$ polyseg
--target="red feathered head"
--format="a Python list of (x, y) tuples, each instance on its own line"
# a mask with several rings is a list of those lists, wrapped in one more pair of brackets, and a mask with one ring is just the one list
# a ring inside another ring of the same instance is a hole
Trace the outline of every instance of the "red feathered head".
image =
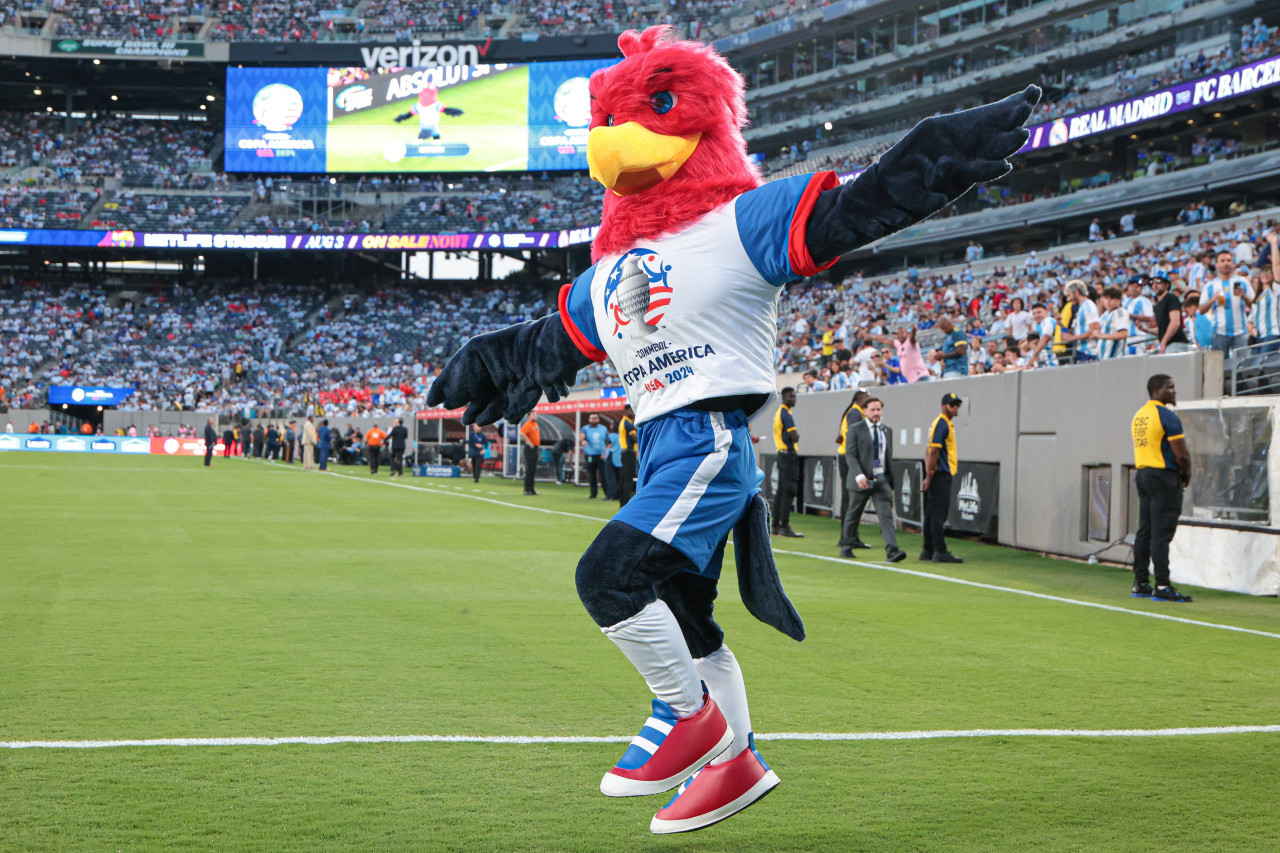
[(418, 96), (418, 104), (421, 106), (430, 106), (436, 103), (438, 98), (438, 88), (430, 84), (425, 84), (421, 89)]
[(606, 186), (601, 229), (593, 246), (593, 259), (632, 248), (639, 241), (677, 232), (762, 182), (758, 171), (747, 158), (741, 128), (747, 123), (743, 79), (709, 44), (679, 39), (673, 27), (659, 26), (620, 34), (618, 42), (625, 59), (613, 66), (595, 72), (590, 79), (591, 121), (587, 152), (592, 178)]

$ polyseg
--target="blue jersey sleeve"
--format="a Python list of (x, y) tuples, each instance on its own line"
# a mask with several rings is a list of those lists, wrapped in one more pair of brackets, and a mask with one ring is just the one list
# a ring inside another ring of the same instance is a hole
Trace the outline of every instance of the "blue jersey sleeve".
[(930, 440), (930, 446), (944, 447), (949, 434), (949, 426), (944, 419), (939, 418), (936, 422)]
[(1159, 413), (1160, 422), (1165, 434), (1166, 439), (1178, 438), (1184, 436), (1184, 431), (1179, 416), (1164, 406), (1158, 406), (1157, 409)]
[(738, 197), (735, 202), (735, 214), (740, 239), (746, 252), (761, 276), (777, 287), (803, 276), (812, 275), (833, 265), (836, 259), (824, 264), (815, 264), (804, 241), (808, 219), (819, 194), (838, 185), (835, 173), (829, 171), (791, 177), (770, 182)]
[(559, 308), (562, 324), (577, 348), (586, 356), (597, 362), (605, 361), (607, 356), (603, 349), (596, 326), (591, 301), (591, 287), (596, 268), (594, 263), (572, 283), (562, 286), (559, 295)]

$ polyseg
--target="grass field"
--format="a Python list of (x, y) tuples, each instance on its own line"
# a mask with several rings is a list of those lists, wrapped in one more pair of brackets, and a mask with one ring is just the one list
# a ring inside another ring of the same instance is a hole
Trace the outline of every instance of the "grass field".
[(390, 140), (398, 140), (411, 148), (418, 143), (419, 124), (416, 116), (397, 124), (394, 119), (409, 109), (415, 99), (407, 99), (356, 113), (335, 116), (328, 129), (327, 162), (329, 171), (447, 172), (451, 171), (518, 170), (526, 167), (528, 147), (528, 66), (517, 67), (440, 90), (440, 99), (445, 105), (463, 110), (463, 116), (441, 118), (440, 129), (442, 143), (466, 143), (471, 151), (463, 156), (408, 157), (392, 164), (383, 154), (384, 145)]
[[(816, 735), (1028, 729), (1107, 730), (1280, 725), (1280, 629), (1276, 601), (1194, 589), (1195, 604), (1174, 607), (1129, 598), (1127, 573), (965, 542), (955, 544), (964, 566), (900, 563), (914, 575), (832, 558), (837, 532), (831, 520), (804, 517), (794, 523), (808, 538), (786, 541), (778, 565), (810, 632), (799, 645), (751, 619), (726, 581), (717, 614), (745, 671), (762, 752), (784, 784), (750, 811), (701, 833), (657, 838), (646, 827), (667, 796), (612, 801), (598, 794), (599, 777), (623, 751), (622, 743), (438, 742), (0, 749), (0, 850), (464, 850), (469, 851), (1280, 850), (1280, 763), (1275, 732), (1158, 736), (954, 736), (919, 739), (821, 740)], [(0, 491), (5, 497), (0, 556), (0, 742), (189, 738), (429, 735), (631, 738), (649, 711), (644, 683), (583, 612), (572, 583), (575, 563), (611, 508), (576, 488), (545, 485), (530, 499), (511, 483), (405, 479), (401, 487), (370, 483), (366, 470), (323, 475), (232, 458), (204, 470), (197, 459), (0, 453)], [(1152, 612), (1210, 624), (1142, 618)]]

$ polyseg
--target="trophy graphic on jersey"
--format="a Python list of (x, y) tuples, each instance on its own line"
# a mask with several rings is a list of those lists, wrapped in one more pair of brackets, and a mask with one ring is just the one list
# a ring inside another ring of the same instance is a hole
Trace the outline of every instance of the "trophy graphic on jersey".
[(635, 324), (632, 334), (632, 338), (640, 338), (657, 331), (657, 327), (646, 322), (646, 315), (650, 309), (651, 285), (649, 275), (642, 267), (638, 256), (634, 255), (625, 259), (616, 291), (617, 303), (622, 313)]

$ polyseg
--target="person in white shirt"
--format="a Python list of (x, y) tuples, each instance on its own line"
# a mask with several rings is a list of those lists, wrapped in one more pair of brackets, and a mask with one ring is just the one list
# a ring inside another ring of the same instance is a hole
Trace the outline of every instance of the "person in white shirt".
[(1136, 216), (1136, 211), (1131, 211), (1120, 218), (1120, 225), (1123, 235), (1127, 236), (1136, 232), (1135, 222)]
[(1222, 352), (1229, 358), (1234, 349), (1245, 346), (1248, 338), (1246, 314), (1253, 300), (1253, 287), (1249, 281), (1237, 273), (1233, 254), (1230, 250), (1224, 249), (1218, 252), (1215, 260), (1216, 276), (1208, 281), (1202, 292), (1198, 310), (1202, 314), (1208, 314), (1213, 325), (1211, 347)]
[(1004, 338), (1009, 332), (1009, 325), (1005, 313), (1003, 309), (997, 309), (994, 314), (993, 319), (987, 331), (988, 336), (996, 338)]
[(1097, 346), (1091, 335), (1100, 329), (1100, 316), (1096, 304), (1088, 298), (1088, 289), (1084, 282), (1074, 278), (1065, 285), (1064, 294), (1074, 306), (1073, 316), (1069, 329), (1062, 331), (1061, 338), (1064, 343), (1076, 342), (1076, 362), (1080, 363), (1098, 360)]
[(1151, 337), (1140, 332), (1141, 328), (1154, 321), (1154, 308), (1150, 298), (1144, 294), (1143, 288), (1146, 283), (1146, 278), (1142, 276), (1135, 276), (1129, 280), (1126, 286), (1125, 297), (1122, 302), (1122, 306), (1129, 314), (1131, 321), (1131, 331), (1128, 342), (1130, 354), (1136, 354), (1140, 341)]
[(878, 350), (872, 343), (865, 343), (854, 356), (853, 363), (856, 369), (858, 383), (862, 385), (872, 384), (876, 382), (877, 376), (872, 362)]
[(1032, 328), (1033, 320), (1031, 313), (1026, 310), (1024, 299), (1015, 296), (1010, 302), (1010, 312), (1007, 319), (1009, 334), (1016, 340), (1021, 341), (1025, 339)]
[(1266, 236), (1270, 249), (1270, 267), (1259, 271), (1254, 284), (1255, 297), (1252, 318), (1256, 330), (1260, 353), (1265, 354), (1280, 351), (1280, 283), (1277, 283), (1277, 273), (1280, 269), (1280, 247), (1277, 233), (1271, 230)]
[(1032, 333), (1038, 335), (1032, 350), (1029, 355), (1029, 364), (1039, 367), (1056, 367), (1058, 363), (1053, 347), (1057, 326), (1056, 315), (1048, 310), (1043, 303), (1036, 303), (1033, 307), (1032, 312), (1034, 324), (1033, 332), (1027, 336), (1030, 341)]
[(804, 390), (810, 392), (822, 392), (828, 390), (828, 384), (824, 381), (820, 380), (814, 372), (807, 372), (802, 375), (805, 386)]
[(1099, 359), (1106, 360), (1117, 358), (1127, 354), (1128, 350), (1127, 342), (1133, 325), (1129, 314), (1122, 305), (1123, 296), (1119, 288), (1112, 286), (1104, 289), (1100, 301), (1104, 312), (1101, 317), (1098, 330), (1091, 333), (1091, 338), (1099, 343)]
[(1237, 266), (1251, 266), (1255, 261), (1256, 257), (1253, 244), (1247, 239), (1241, 240), (1233, 240), (1232, 250), (1233, 258)]
[(1090, 224), (1088, 238), (1089, 242), (1099, 242), (1103, 240), (1103, 234), (1099, 219), (1095, 217)]

